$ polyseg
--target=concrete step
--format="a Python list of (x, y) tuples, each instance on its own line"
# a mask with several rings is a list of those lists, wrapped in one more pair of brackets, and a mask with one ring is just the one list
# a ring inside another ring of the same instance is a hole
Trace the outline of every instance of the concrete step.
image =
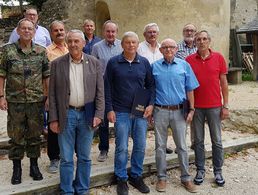
[[(19, 194), (34, 195), (59, 194), (59, 174), (55, 174), (39, 182), (29, 181), (24, 181), (21, 185), (16, 185), (0, 186), (0, 194)], [(91, 188), (106, 185), (112, 184), (114, 181), (113, 165), (109, 165), (105, 166), (97, 165), (99, 166), (92, 166), (91, 183)], [(246, 148), (255, 147), (258, 145), (258, 135), (253, 135), (247, 137), (241, 138), (237, 138), (233, 140), (223, 142), (224, 149), (225, 153), (229, 154), (234, 153)], [(156, 172), (155, 156), (147, 156), (144, 161), (144, 176), (148, 176), (152, 173)], [(166, 168), (171, 169), (179, 166), (178, 161), (177, 155), (173, 153), (173, 154), (167, 156), (168, 167)], [(212, 154), (211, 151), (211, 145), (206, 145), (206, 158), (210, 158)], [(193, 163), (194, 161), (194, 152), (191, 150), (189, 153), (190, 162)]]

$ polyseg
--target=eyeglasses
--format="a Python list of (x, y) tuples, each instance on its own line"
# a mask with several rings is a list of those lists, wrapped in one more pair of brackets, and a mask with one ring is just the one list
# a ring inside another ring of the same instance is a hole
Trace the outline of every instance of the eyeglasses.
[(191, 32), (192, 33), (197, 31), (193, 29), (192, 29), (184, 29), (184, 32)]
[(147, 31), (147, 34), (157, 34), (157, 31)]
[(178, 48), (175, 46), (162, 46), (161, 48), (165, 50)]

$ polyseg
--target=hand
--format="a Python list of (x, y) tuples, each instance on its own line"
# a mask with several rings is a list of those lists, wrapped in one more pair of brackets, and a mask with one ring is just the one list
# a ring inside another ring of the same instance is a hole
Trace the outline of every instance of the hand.
[(101, 119), (97, 117), (94, 117), (93, 120), (93, 128), (95, 128), (99, 126), (101, 122)]
[(186, 121), (188, 123), (190, 123), (191, 122), (193, 118), (194, 112), (195, 111), (191, 110), (190, 111), (187, 116)]
[(60, 133), (60, 131), (59, 122), (57, 121), (52, 121), (54, 122), (50, 122), (50, 130), (55, 133)]
[(229, 118), (229, 109), (225, 108), (222, 107), (221, 112), (221, 120), (223, 120)]
[(109, 113), (108, 111), (107, 117), (109, 121), (109, 122), (114, 123), (116, 122), (116, 115), (114, 111), (110, 111)]
[(6, 111), (8, 109), (8, 105), (7, 100), (3, 97), (1, 98), (0, 99), (0, 109)]
[(146, 118), (150, 117), (152, 115), (153, 109), (153, 105), (150, 105), (146, 107), (143, 117)]

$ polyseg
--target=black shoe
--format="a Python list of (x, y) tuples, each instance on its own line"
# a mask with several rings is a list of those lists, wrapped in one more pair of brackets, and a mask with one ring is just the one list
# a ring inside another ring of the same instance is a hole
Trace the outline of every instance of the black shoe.
[(150, 191), (149, 187), (145, 184), (142, 178), (143, 177), (138, 176), (140, 177), (132, 178), (134, 177), (129, 177), (129, 179), (128, 179), (130, 184), (137, 189), (142, 193), (149, 193)]
[(21, 182), (22, 169), (21, 168), (21, 160), (13, 160), (13, 174), (11, 179), (11, 183), (14, 185), (22, 183)]
[(194, 180), (194, 184), (199, 185), (203, 183), (205, 175), (205, 171), (203, 170), (197, 170), (196, 176), (195, 176)]
[(123, 181), (119, 180), (117, 182), (117, 195), (128, 195), (128, 188), (127, 181)]
[(38, 181), (43, 179), (43, 177), (38, 167), (38, 166), (33, 165), (35, 166), (30, 166), (30, 175), (33, 179), (34, 180)]
[(225, 183), (225, 181), (221, 173), (216, 173), (215, 176), (215, 182), (219, 187), (223, 187)]
[(173, 150), (169, 148), (166, 148), (166, 154), (172, 154), (173, 152)]

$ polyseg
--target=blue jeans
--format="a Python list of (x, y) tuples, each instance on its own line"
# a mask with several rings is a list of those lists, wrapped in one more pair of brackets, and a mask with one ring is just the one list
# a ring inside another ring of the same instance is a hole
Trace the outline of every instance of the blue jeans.
[(190, 181), (191, 177), (189, 173), (189, 160), (186, 142), (186, 123), (183, 115), (182, 110), (175, 110), (175, 111), (163, 109), (155, 106), (154, 113), (154, 117), (155, 137), (155, 141), (156, 155), (155, 155), (157, 171), (157, 176), (159, 180), (166, 180), (167, 178), (166, 170), (167, 170), (166, 154), (166, 150), (168, 133), (168, 127), (172, 128), (172, 133), (174, 141), (176, 145), (179, 161), (181, 172), (181, 181), (185, 182), (186, 181)]
[(128, 178), (127, 170), (128, 152), (128, 143), (129, 135), (131, 132), (131, 137), (133, 140), (133, 148), (131, 156), (131, 168), (130, 173), (133, 178), (137, 177), (142, 175), (143, 169), (143, 163), (145, 152), (146, 142), (147, 120), (144, 118), (136, 118), (132, 117), (130, 113), (126, 113), (116, 112), (115, 135), (116, 136), (115, 141), (116, 146), (115, 149), (115, 157), (114, 162), (115, 166), (114, 168), (115, 174), (118, 178), (120, 180), (126, 181)]
[[(58, 136), (59, 145), (60, 149), (60, 182), (61, 194), (71, 194), (71, 195), (75, 193), (80, 194), (85, 194), (89, 192), (90, 179), (91, 163), (90, 154), (94, 131), (87, 125), (85, 114), (85, 111), (77, 111), (69, 108), (67, 115), (67, 119), (65, 128), (61, 132)], [(74, 174), (74, 164), (73, 160), (75, 147), (76, 147), (77, 161), (77, 167), (75, 179), (73, 182)]]
[(221, 111), (221, 107), (217, 107), (219, 108), (197, 108), (195, 111), (192, 123), (193, 128), (194, 132), (195, 154), (195, 162), (197, 169), (198, 170), (205, 171), (204, 164), (205, 166), (205, 152), (204, 148), (205, 122), (205, 117), (207, 120), (208, 124), (211, 138), (212, 146), (212, 157), (213, 163), (214, 173), (221, 173), (224, 159), (224, 155), (221, 136), (221, 120), (220, 115)]

